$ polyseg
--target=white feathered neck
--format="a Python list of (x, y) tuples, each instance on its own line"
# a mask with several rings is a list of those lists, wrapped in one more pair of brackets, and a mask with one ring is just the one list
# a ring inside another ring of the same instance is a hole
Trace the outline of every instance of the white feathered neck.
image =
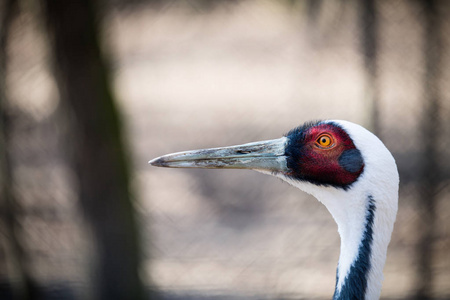
[[(331, 187), (318, 186), (308, 182), (294, 180), (284, 176), (279, 176), (284, 180), (315, 197), (325, 205), (337, 223), (341, 241), (340, 256), (338, 266), (335, 299), (345, 299), (345, 294), (361, 287), (349, 285), (364, 285), (364, 278), (357, 278), (355, 283), (350, 280), (356, 274), (350, 274), (358, 268), (360, 255), (364, 255), (362, 246), (371, 246), (368, 256), (369, 264), (365, 277), (364, 300), (379, 299), (383, 278), (383, 268), (385, 263), (387, 250), (396, 216), (398, 204), (398, 192), (399, 176), (394, 158), (381, 141), (369, 131), (360, 126), (350, 122), (338, 120), (331, 121), (342, 127), (349, 135), (363, 156), (365, 166), (362, 174), (347, 190)], [(369, 225), (372, 232), (370, 239), (370, 245), (362, 245), (363, 241), (367, 241), (367, 232)], [(372, 224), (367, 224), (369, 219)]]

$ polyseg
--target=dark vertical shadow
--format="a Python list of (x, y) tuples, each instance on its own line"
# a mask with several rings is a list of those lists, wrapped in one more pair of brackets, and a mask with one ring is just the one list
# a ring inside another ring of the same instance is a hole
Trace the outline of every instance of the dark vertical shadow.
[(420, 194), (418, 209), (420, 213), (420, 223), (418, 227), (419, 239), (416, 250), (418, 267), (417, 265), (416, 283), (417, 291), (414, 299), (432, 299), (432, 293), (433, 273), (432, 269), (433, 259), (433, 254), (434, 236), (436, 224), (436, 206), (438, 187), (440, 176), (437, 144), (440, 130), (439, 111), (439, 78), (441, 77), (442, 21), (440, 16), (438, 7), (439, 1), (433, 0), (421, 0), (420, 5), (423, 13), (424, 39), (424, 50), (425, 71), (423, 80), (424, 86), (422, 123), (421, 139), (423, 147), (422, 152), (422, 160)]
[(368, 128), (377, 135), (380, 136), (379, 119), (379, 88), (377, 72), (378, 40), (378, 17), (375, 0), (366, 0), (359, 3), (360, 42), (361, 47), (361, 51), (363, 55), (365, 69), (365, 97), (364, 101), (366, 102), (366, 123)]
[(67, 109), (71, 130), (70, 143), (67, 150), (72, 152), (73, 166), (79, 185), (79, 199), (86, 218), (90, 224), (96, 244), (94, 292), (99, 299), (147, 299), (139, 273), (141, 255), (138, 228), (129, 185), (129, 167), (124, 146), (119, 113), (115, 103), (105, 59), (100, 47), (99, 34), (100, 11), (99, 2), (87, 0), (67, 1), (41, 0), (51, 38), (56, 79), (60, 90), (62, 105)]
[(308, 0), (306, 3), (306, 13), (308, 17), (309, 23), (310, 21), (313, 25), (316, 22), (320, 13), (321, 8), (323, 4), (323, 1), (321, 0)]

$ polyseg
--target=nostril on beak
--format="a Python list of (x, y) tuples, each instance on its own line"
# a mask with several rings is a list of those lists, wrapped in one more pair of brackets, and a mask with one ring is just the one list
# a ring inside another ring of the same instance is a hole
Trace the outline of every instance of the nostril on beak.
[(251, 153), (251, 151), (241, 150), (237, 150), (239, 151), (235, 151), (239, 154), (247, 154)]

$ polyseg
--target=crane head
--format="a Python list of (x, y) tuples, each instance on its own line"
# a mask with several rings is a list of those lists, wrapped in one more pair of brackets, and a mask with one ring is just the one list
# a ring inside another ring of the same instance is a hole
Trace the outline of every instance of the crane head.
[(288, 132), (284, 137), (277, 139), (251, 143), (241, 145), (180, 152), (162, 156), (150, 161), (153, 166), (181, 168), (218, 168), (251, 169), (298, 181), (304, 181), (321, 186), (331, 186), (346, 189), (350, 187), (364, 171), (364, 158), (349, 135), (337, 121), (322, 121), (306, 123)]

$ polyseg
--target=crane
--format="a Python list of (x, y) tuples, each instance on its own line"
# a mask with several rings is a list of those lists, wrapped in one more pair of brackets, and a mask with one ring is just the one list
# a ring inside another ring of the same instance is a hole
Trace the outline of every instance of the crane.
[(333, 300), (362, 299), (368, 300), (379, 299), (383, 280), (383, 268), (386, 260), (387, 248), (390, 241), (397, 212), (399, 177), (395, 160), (383, 143), (372, 133), (359, 125), (344, 120), (326, 120), (306, 123), (290, 131), (281, 138), (226, 147), (205, 149), (181, 152), (165, 155), (154, 159), (149, 162), (152, 166), (179, 168), (214, 168), (251, 169), (277, 177), (312, 195), (324, 204), (336, 222), (341, 240), (340, 253), (336, 274), (336, 284)]

